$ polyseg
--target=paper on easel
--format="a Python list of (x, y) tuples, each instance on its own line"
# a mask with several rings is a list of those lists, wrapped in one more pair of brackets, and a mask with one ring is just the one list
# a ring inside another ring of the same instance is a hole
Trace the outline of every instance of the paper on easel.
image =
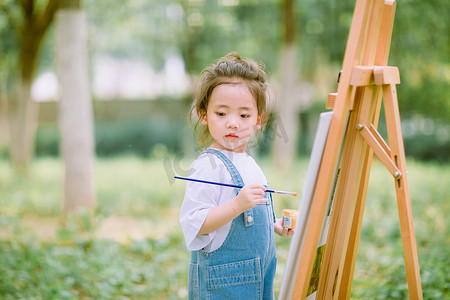
[(327, 211), (322, 227), (315, 260), (311, 276), (311, 278), (307, 294), (306, 300), (312, 300), (316, 298), (320, 275), (320, 271), (323, 259), (325, 247), (328, 235), (331, 219), (332, 209), (334, 201), (336, 186), (339, 175), (340, 169), (338, 168), (335, 174), (333, 186), (327, 205)]
[[(322, 157), (323, 152), (329, 129), (333, 112), (325, 112), (320, 114), (320, 117), (313, 145), (304, 188), (300, 205), (295, 231), (290, 245), (289, 254), (286, 265), (286, 269), (280, 292), (279, 299), (290, 299), (294, 288), (297, 269), (301, 255), (305, 237), (306, 228), (310, 211), (311, 203), (312, 198)], [(327, 213), (331, 213), (331, 209), (327, 209)], [(322, 240), (326, 242), (326, 236), (324, 236)], [(326, 232), (328, 232), (328, 226), (326, 226)]]

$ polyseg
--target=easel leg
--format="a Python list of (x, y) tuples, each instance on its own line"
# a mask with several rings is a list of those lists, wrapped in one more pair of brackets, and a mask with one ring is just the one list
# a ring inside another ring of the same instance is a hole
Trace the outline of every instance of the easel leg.
[[(362, 223), (365, 207), (365, 203), (373, 155), (373, 151), (369, 148), (365, 155), (362, 173), (360, 181), (355, 211), (353, 218), (347, 251), (343, 268), (343, 274), (341, 282), (341, 286), (338, 299), (350, 299), (351, 291), (353, 280), (356, 259), (359, 245)], [(378, 88), (375, 99), (373, 115), (370, 122), (376, 127), (378, 126), (382, 96), (382, 90)]]
[[(370, 173), (373, 151), (369, 149), (366, 154), (364, 162), (364, 168), (362, 172), (355, 211), (353, 218), (352, 229), (350, 233), (349, 243), (346, 254), (341, 283), (341, 287), (339, 293), (339, 299), (350, 299), (351, 290), (360, 238), (363, 217), (364, 213), (367, 190)], [(396, 4), (395, 1), (385, 1), (383, 9), (381, 25), (377, 45), (375, 60), (375, 65), (386, 66), (388, 60), (392, 33), (394, 21)], [(372, 117), (371, 123), (376, 129), (378, 126), (381, 105), (382, 89), (378, 89), (376, 97), (374, 113)]]
[[(349, 122), (349, 131), (346, 136), (346, 140), (343, 152), (341, 175), (341, 179), (337, 187), (333, 211), (318, 288), (317, 299), (350, 299), (351, 285), (359, 240), (354, 239), (359, 235), (361, 222), (365, 203), (365, 196), (371, 161), (368, 156), (372, 157), (371, 150), (355, 130), (356, 126), (359, 122), (368, 123), (372, 121), (374, 112), (379, 101), (378, 88), (373, 85), (365, 85), (357, 88), (360, 94), (356, 90), (353, 100), (352, 111)], [(371, 13), (367, 16), (365, 39), (361, 52), (360, 65), (373, 65), (376, 57), (377, 47), (379, 45), (380, 25), (383, 16), (384, 0), (375, 0), (367, 2)], [(355, 92), (356, 86), (352, 86)], [(340, 297), (343, 293), (346, 297)]]
[(385, 111), (387, 126), (389, 142), (391, 149), (392, 160), (395, 162), (402, 175), (401, 177), (395, 180), (395, 185), (400, 223), (401, 235), (403, 247), (407, 280), (408, 284), (409, 294), (410, 299), (423, 299), (419, 268), (417, 249), (413, 223), (413, 218), (406, 171), (406, 166), (403, 141), (401, 131), (401, 125), (395, 83), (388, 85), (383, 85), (383, 91)]
[[(322, 221), (324, 216), (327, 202), (333, 179), (332, 173), (328, 172), (327, 166), (335, 166), (337, 161), (340, 147), (345, 130), (347, 112), (349, 104), (350, 95), (348, 93), (350, 89), (349, 82), (351, 73), (347, 72), (342, 75), (338, 89), (338, 93), (334, 110), (334, 115), (330, 127), (329, 135), (331, 138), (327, 139), (323, 155), (322, 164), (316, 181), (322, 184), (321, 189), (316, 189), (314, 192), (308, 228), (305, 234), (305, 243), (301, 255), (300, 261), (297, 267), (297, 271), (294, 290), (291, 299), (305, 299), (309, 284), (321, 228)], [(368, 17), (370, 5), (367, 1), (362, 0), (358, 0), (355, 5), (355, 9), (346, 49), (343, 66), (343, 70), (351, 70), (359, 56), (364, 39), (365, 29), (365, 24)]]

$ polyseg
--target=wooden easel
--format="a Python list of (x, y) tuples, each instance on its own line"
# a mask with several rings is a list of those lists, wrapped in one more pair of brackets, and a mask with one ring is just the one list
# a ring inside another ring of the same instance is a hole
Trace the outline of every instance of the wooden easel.
[[(340, 168), (335, 191), (330, 227), (322, 261), (316, 299), (349, 299), (351, 290), (372, 159), (373, 151), (394, 177), (409, 294), (410, 299), (423, 299), (408, 184), (396, 91), (396, 84), (400, 83), (398, 68), (387, 66), (395, 11), (395, 1), (373, 0), (357, 0), (344, 58), (343, 66), (337, 92), (329, 95), (327, 107), (334, 109), (312, 198), (308, 221), (305, 231), (305, 237), (301, 252), (291, 299), (305, 299), (309, 285), (318, 243), (328, 199), (332, 190), (336, 168)], [(377, 131), (382, 97), (383, 97), (390, 148)]]

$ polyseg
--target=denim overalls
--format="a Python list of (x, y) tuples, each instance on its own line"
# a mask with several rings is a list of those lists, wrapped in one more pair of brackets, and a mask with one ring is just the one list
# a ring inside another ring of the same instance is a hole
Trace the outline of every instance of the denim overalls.
[[(260, 204), (240, 215), (233, 220), (227, 237), (221, 247), (210, 253), (200, 250), (191, 252), (191, 261), (189, 267), (189, 299), (251, 299), (274, 299), (273, 281), (276, 268), (276, 258), (273, 223), (275, 219), (271, 194), (266, 192), (265, 198), (270, 199), (266, 203)], [(230, 173), (235, 185), (244, 185), (242, 178), (233, 163), (222, 153), (213, 149), (207, 149), (204, 153), (212, 153), (222, 160)], [(236, 195), (240, 192), (236, 188)]]

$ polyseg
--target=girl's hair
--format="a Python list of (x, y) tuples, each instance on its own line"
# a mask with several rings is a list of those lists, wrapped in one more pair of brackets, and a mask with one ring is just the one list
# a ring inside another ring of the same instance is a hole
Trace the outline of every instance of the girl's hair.
[(206, 148), (213, 142), (209, 132), (208, 127), (201, 124), (201, 118), (206, 115), (211, 95), (214, 89), (218, 86), (224, 84), (244, 84), (251, 93), (256, 101), (258, 116), (265, 116), (267, 108), (267, 91), (266, 74), (263, 66), (250, 59), (245, 59), (241, 58), (240, 54), (236, 52), (232, 52), (219, 59), (216, 64), (212, 64), (202, 71), (200, 80), (194, 101), (190, 110), (190, 121), (193, 126), (196, 137), (200, 148)]

